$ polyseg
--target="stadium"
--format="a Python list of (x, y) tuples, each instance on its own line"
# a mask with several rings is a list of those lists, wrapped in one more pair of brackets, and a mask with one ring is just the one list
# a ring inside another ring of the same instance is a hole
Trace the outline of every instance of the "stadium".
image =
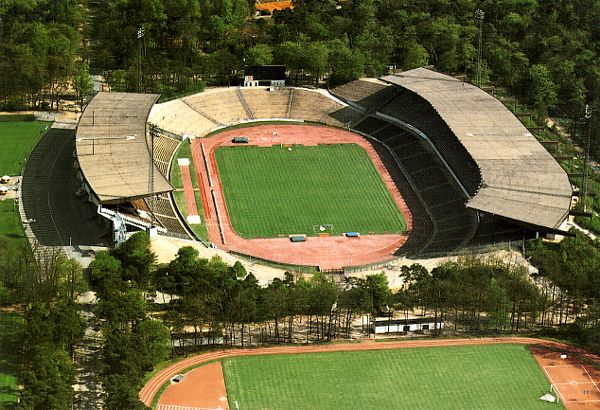
[[(381, 264), (397, 257), (430, 257), (444, 255), (466, 248), (538, 235), (561, 235), (571, 208), (572, 188), (566, 172), (523, 125), (499, 100), (469, 83), (423, 68), (375, 79), (361, 79), (327, 91), (288, 87), (233, 87), (209, 89), (201, 93), (158, 104), (158, 94), (98, 93), (82, 114), (74, 138), (75, 168), (71, 171), (81, 183), (78, 193), (94, 205), (89, 208), (104, 218), (94, 239), (108, 233), (114, 243), (120, 243), (131, 230), (148, 229), (157, 234), (204, 241), (208, 245), (237, 254), (280, 264), (310, 266), (326, 271)], [(175, 161), (180, 146), (191, 140), (191, 158)], [(192, 227), (199, 222), (208, 232), (203, 240)], [(24, 172), (36, 172), (40, 179), (49, 172), (29, 165)], [(28, 186), (23, 186), (26, 212), (36, 202), (28, 200)], [(63, 245), (67, 236), (73, 240), (77, 233), (60, 233)], [(93, 216), (86, 214), (82, 219), (91, 227)], [(51, 145), (50, 134), (39, 145)], [(63, 151), (69, 151), (69, 144), (62, 143)], [(174, 189), (174, 173), (180, 185)]]
[[(149, 229), (156, 234), (203, 241), (208, 245), (236, 254), (285, 265), (311, 266), (326, 271), (380, 264), (400, 256), (425, 258), (449, 254), (466, 248), (535, 236), (562, 234), (571, 207), (572, 189), (566, 172), (523, 125), (500, 101), (473, 85), (427, 69), (421, 68), (376, 79), (360, 79), (328, 91), (288, 87), (233, 87), (209, 89), (205, 92), (158, 104), (158, 95), (123, 93), (99, 93), (82, 113), (76, 131), (53, 129), (39, 144), (24, 172), (23, 203), (28, 219), (44, 220), (43, 213), (54, 212), (53, 227), (32, 226), (42, 244), (55, 245), (121, 242), (130, 230)], [(32, 199), (41, 188), (57, 194), (54, 203), (41, 204)], [(61, 196), (60, 180), (78, 194), (79, 204), (69, 205), (73, 199)], [(191, 157), (175, 160), (183, 144), (191, 140)], [(204, 239), (192, 228), (199, 223), (207, 231)], [(76, 167), (69, 165), (72, 144)], [(60, 220), (81, 220), (80, 224), (63, 224)], [(56, 229), (59, 240), (44, 234)], [(48, 184), (35, 184), (42, 178), (50, 179)]]

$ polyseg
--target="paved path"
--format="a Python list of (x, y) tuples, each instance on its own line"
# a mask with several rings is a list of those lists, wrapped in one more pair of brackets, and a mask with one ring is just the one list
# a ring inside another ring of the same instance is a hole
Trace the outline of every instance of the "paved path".
[(569, 222), (569, 223), (572, 227), (588, 236), (590, 239), (595, 240), (596, 240), (597, 236), (588, 230), (582, 227), (573, 221)]
[(103, 389), (100, 377), (100, 372), (102, 360), (102, 348), (101, 344), (102, 336), (98, 328), (97, 321), (93, 313), (96, 302), (95, 296), (93, 292), (87, 292), (78, 298), (78, 303), (80, 303), (82, 316), (86, 319), (87, 325), (82, 340), (75, 348), (74, 362), (75, 374), (75, 383), (73, 386), (75, 393), (75, 397), (73, 409), (80, 410), (98, 410), (103, 408), (103, 401), (102, 399)]

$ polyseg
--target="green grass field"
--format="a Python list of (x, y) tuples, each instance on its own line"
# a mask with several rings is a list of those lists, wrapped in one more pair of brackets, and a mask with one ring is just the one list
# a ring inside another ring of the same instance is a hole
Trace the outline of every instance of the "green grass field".
[(18, 396), (17, 383), (17, 375), (19, 371), (19, 363), (20, 359), (18, 354), (19, 336), (19, 331), (22, 321), (21, 316), (11, 313), (0, 312), (0, 404), (10, 402), (16, 402)]
[(555, 409), (563, 407), (539, 401), (541, 395), (549, 392), (549, 384), (537, 363), (524, 345), (484, 345), (480, 346), (441, 347), (373, 351), (237, 357), (223, 361), (229, 408), (234, 408), (237, 400), (240, 409), (393, 409)]
[(0, 200), (0, 237), (4, 238), (10, 243), (16, 246), (26, 241), (26, 239), (22, 227), (18, 211), (14, 210), (14, 202), (12, 199)]
[(407, 226), (401, 213), (367, 153), (364, 149), (353, 143), (315, 146), (296, 146), (291, 150), (277, 146), (269, 147), (246, 146), (222, 147), (216, 151), (216, 159), (229, 213), (234, 230), (242, 237), (276, 237), (280, 235), (297, 234), (316, 235), (315, 225), (334, 225), (330, 233), (337, 234), (349, 231), (357, 231), (363, 234), (374, 233), (401, 233)]
[(0, 121), (0, 146), (2, 150), (0, 157), (0, 175), (7, 175), (14, 176), (19, 175), (24, 164), (24, 159), (27, 158), (35, 145), (43, 135), (45, 130), (50, 124), (46, 122), (34, 121), (12, 121), (6, 122)]
[[(198, 225), (188, 225), (194, 232), (197, 236), (207, 241), (210, 241), (205, 223), (201, 198), (197, 189), (199, 187), (198, 183), (191, 151), (191, 144), (187, 139), (180, 147), (174, 158), (171, 173), (170, 180), (175, 189), (183, 189), (183, 185), (180, 170), (176, 159), (183, 158), (188, 158), (190, 161), (190, 168), (192, 183), (195, 189), (195, 195), (197, 210), (198, 213), (201, 217), (203, 223)], [(174, 191), (173, 196), (177, 207), (181, 213), (183, 215), (187, 217), (188, 214), (185, 199), (185, 195), (183, 191)]]

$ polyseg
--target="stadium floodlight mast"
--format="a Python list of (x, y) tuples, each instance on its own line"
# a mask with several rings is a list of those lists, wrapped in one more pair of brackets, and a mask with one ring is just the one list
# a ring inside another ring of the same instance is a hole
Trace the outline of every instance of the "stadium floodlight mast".
[(591, 144), (591, 111), (590, 107), (586, 103), (585, 110), (584, 119), (586, 127), (586, 143), (584, 155), (583, 173), (583, 177), (580, 195), (580, 201), (583, 206), (582, 208), (585, 213), (587, 207), (585, 203), (588, 189), (590, 148)]
[(142, 65), (143, 43), (143, 38), (145, 35), (145, 29), (143, 26), (138, 28), (137, 33), (137, 38), (139, 42), (139, 47), (138, 70), (138, 91), (141, 92), (142, 90)]
[(477, 72), (476, 77), (476, 85), (481, 88), (482, 76), (482, 67), (481, 69), (482, 61), (482, 27), (485, 14), (483, 10), (477, 9), (475, 12), (475, 18), (479, 23), (479, 29), (478, 52)]

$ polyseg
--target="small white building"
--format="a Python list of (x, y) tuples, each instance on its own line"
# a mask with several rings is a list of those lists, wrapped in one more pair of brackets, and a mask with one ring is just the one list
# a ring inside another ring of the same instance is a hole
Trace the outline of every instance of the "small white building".
[(437, 326), (435, 318), (429, 317), (423, 317), (421, 318), (398, 319), (376, 318), (371, 324), (373, 333), (378, 334), (398, 333), (419, 332), (425, 332), (430, 331), (436, 328), (439, 329), (444, 329), (444, 323), (441, 319), (437, 318)]

